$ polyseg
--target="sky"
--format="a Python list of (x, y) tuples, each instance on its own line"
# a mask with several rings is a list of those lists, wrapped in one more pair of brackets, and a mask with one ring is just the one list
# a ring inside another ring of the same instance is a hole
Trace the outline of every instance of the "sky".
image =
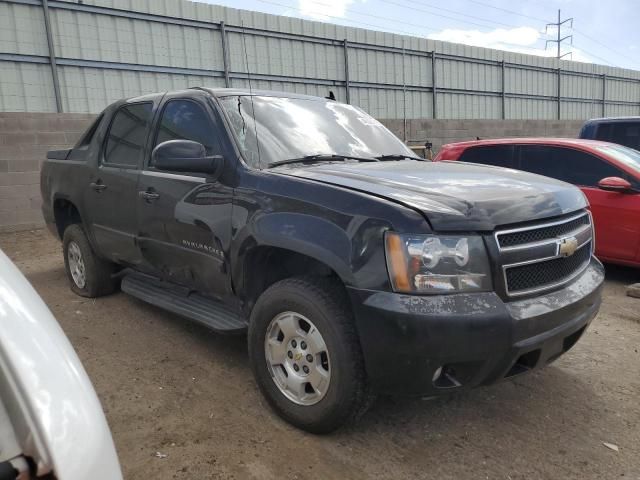
[(557, 56), (556, 43), (549, 43), (545, 49), (546, 40), (557, 39), (557, 28), (545, 24), (557, 22), (559, 8), (562, 20), (573, 18), (572, 22), (563, 23), (560, 36), (573, 36), (563, 42), (561, 54), (567, 54), (564, 59), (640, 70), (640, 0), (446, 0), (314, 0), (197, 0), (231, 7), (395, 33), (537, 55)]

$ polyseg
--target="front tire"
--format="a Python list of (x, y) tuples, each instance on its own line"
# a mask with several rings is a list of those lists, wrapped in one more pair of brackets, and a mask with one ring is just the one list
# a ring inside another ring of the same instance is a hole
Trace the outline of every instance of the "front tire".
[(294, 426), (313, 433), (328, 433), (360, 417), (366, 410), (372, 398), (368, 385), (360, 346), (345, 291), (337, 282), (322, 278), (302, 277), (282, 280), (265, 291), (258, 300), (251, 315), (248, 340), (252, 370), (260, 389), (276, 412)]
[(81, 225), (73, 224), (66, 228), (63, 235), (63, 252), (66, 272), (73, 292), (81, 296), (92, 298), (110, 294), (118, 288), (118, 281), (112, 277), (116, 270), (116, 265), (98, 257), (93, 250)]

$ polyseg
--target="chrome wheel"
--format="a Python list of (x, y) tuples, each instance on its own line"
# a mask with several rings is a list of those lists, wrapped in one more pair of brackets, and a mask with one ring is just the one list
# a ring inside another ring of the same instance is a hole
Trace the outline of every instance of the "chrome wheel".
[(326, 394), (330, 383), (331, 375), (329, 353), (322, 335), (312, 322), (303, 315), (293, 312), (283, 312), (272, 319), (267, 329), (265, 340), (265, 356), (269, 372), (275, 384), (283, 395), (296, 404), (308, 406), (318, 403)]
[(72, 241), (68, 243), (67, 252), (67, 256), (69, 268), (72, 278), (77, 287), (81, 289), (85, 288), (86, 280), (85, 265), (80, 248), (76, 242)]

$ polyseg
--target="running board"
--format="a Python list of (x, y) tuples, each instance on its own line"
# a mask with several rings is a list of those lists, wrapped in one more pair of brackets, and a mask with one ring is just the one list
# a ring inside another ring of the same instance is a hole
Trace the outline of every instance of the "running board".
[(220, 302), (195, 293), (190, 293), (183, 287), (175, 286), (146, 275), (136, 274), (128, 274), (123, 277), (121, 284), (122, 291), (143, 301), (154, 305), (168, 311), (198, 322), (219, 333), (242, 333), (246, 331), (248, 324), (246, 320)]

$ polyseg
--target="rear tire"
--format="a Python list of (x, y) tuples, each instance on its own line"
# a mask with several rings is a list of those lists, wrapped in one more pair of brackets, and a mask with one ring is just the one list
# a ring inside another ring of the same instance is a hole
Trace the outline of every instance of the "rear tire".
[(93, 250), (81, 225), (73, 224), (66, 228), (63, 235), (63, 253), (66, 271), (72, 291), (80, 296), (92, 298), (110, 294), (118, 288), (118, 280), (112, 277), (116, 270), (116, 265), (98, 257)]
[(274, 410), (287, 421), (297, 427), (312, 433), (329, 433), (363, 415), (373, 399), (367, 381), (361, 350), (346, 293), (338, 282), (323, 278), (302, 277), (282, 280), (273, 285), (260, 296), (252, 312), (249, 328), (248, 343), (252, 370), (260, 389)]

